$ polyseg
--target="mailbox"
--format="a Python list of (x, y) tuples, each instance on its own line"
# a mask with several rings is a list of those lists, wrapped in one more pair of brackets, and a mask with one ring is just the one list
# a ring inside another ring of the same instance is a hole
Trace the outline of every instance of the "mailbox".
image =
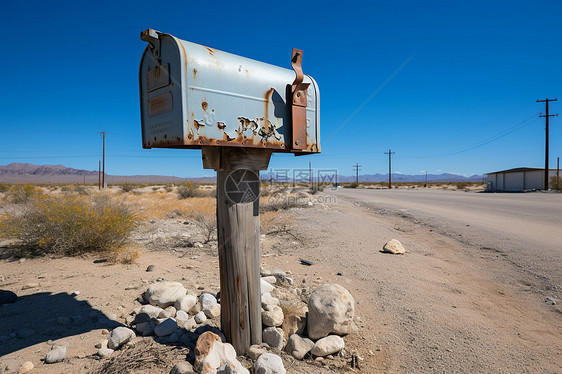
[(179, 39), (171, 35), (149, 29), (141, 33), (141, 39), (148, 42), (141, 59), (139, 71), (140, 97), (143, 148), (245, 147), (278, 152), (290, 152), (300, 155), (320, 152), (319, 114), (319, 88), (313, 78), (303, 74), (301, 67), (302, 51), (293, 50), (292, 63), (293, 70), (278, 67)]

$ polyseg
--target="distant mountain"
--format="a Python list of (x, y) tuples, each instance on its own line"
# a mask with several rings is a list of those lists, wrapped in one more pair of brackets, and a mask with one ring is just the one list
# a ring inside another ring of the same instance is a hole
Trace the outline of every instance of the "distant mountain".
[[(0, 166), (0, 183), (37, 183), (39, 184), (76, 183), (98, 184), (98, 171), (91, 171), (66, 167), (62, 165), (37, 165), (26, 163), (12, 163), (5, 166)], [(127, 176), (106, 174), (106, 183), (181, 183), (187, 181), (198, 183), (215, 183), (216, 177), (184, 178), (171, 176), (149, 175), (137, 175)]]
[[(39, 183), (43, 184), (72, 183), (98, 184), (98, 171), (91, 171), (66, 167), (62, 165), (37, 165), (26, 163), (12, 163), (5, 166), (0, 166), (0, 183)], [(181, 183), (187, 181), (198, 183), (216, 183), (216, 177), (184, 178), (171, 176), (151, 175), (135, 175), (127, 176), (106, 174), (106, 183)], [(436, 174), (427, 174), (427, 182), (483, 182), (484, 175), (475, 175), (468, 177), (451, 173)], [(392, 173), (392, 182), (425, 182), (425, 175), (409, 175), (398, 173)], [(359, 182), (388, 182), (388, 174), (367, 174), (359, 176)], [(348, 176), (338, 175), (338, 183), (355, 182), (355, 176)], [(261, 173), (261, 179), (281, 179), (274, 174)], [(313, 181), (317, 181), (316, 175)]]
[[(431, 174), (427, 174), (427, 182), (482, 182), (486, 176), (475, 174), (469, 177), (466, 177), (462, 175), (451, 173), (444, 173), (439, 175)], [(425, 174), (421, 175), (410, 175), (398, 173), (392, 173), (392, 182), (425, 182), (426, 178)], [(359, 182), (371, 182), (375, 183), (382, 182), (388, 182), (388, 174), (367, 174), (363, 175), (359, 175)], [(350, 176), (338, 175), (337, 179), (339, 183), (355, 182), (356, 178), (355, 176)], [(274, 174), (266, 174), (262, 174), (262, 179), (279, 179), (279, 177)], [(327, 181), (334, 181), (329, 177), (321, 177), (320, 180)], [(319, 179), (316, 174), (313, 178), (315, 182)], [(292, 181), (292, 176), (289, 180)], [(327, 173), (328, 176), (331, 173)]]

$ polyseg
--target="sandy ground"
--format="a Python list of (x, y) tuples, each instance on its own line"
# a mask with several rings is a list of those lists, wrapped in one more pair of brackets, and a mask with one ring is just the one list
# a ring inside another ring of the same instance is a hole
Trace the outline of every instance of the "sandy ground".
[[(545, 304), (544, 297), (533, 288), (527, 274), (497, 252), (475, 247), (397, 214), (381, 214), (364, 204), (336, 194), (337, 200), (289, 211), (295, 221), (291, 235), (271, 235), (262, 239), (262, 262), (264, 268), (290, 271), (297, 286), (310, 288), (323, 283), (338, 283), (347, 288), (355, 298), (358, 330), (346, 337), (346, 358), (316, 362), (298, 362), (283, 355), (289, 373), (327, 373), (352, 371), (347, 360), (353, 352), (361, 356), (360, 371), (366, 373), (452, 373), (562, 373), (561, 309), (559, 305)], [(181, 281), (188, 289), (218, 291), (218, 260), (213, 246), (180, 248), (166, 237), (194, 231), (192, 225), (184, 225), (181, 219), (165, 219), (147, 225), (147, 231), (136, 238), (145, 249), (135, 264), (125, 265), (102, 262), (95, 258), (0, 260), (0, 288), (16, 292), (22, 298), (16, 303), (0, 307), (0, 336), (8, 336), (23, 327), (33, 328), (35, 335), (25, 339), (12, 338), (0, 342), (0, 370), (15, 371), (25, 361), (33, 362), (37, 373), (81, 373), (98, 372), (104, 362), (94, 357), (94, 345), (106, 337), (103, 333), (108, 326), (96, 322), (64, 326), (55, 323), (57, 317), (89, 316), (98, 313), (115, 314), (120, 323), (137, 306), (136, 297), (158, 278)], [(46, 365), (40, 362), (49, 348), (49, 340), (68, 345), (68, 359), (60, 364)], [(166, 363), (135, 372), (167, 373), (174, 363), (185, 358), (186, 350), (169, 350)], [(384, 243), (393, 238), (400, 240), (407, 250), (406, 255), (387, 255), (379, 251)], [(299, 258), (313, 261), (313, 266), (301, 266)], [(157, 265), (154, 272), (144, 271), (149, 264)], [(142, 338), (138, 349), (146, 349)], [(21, 289), (34, 282), (33, 288)]]

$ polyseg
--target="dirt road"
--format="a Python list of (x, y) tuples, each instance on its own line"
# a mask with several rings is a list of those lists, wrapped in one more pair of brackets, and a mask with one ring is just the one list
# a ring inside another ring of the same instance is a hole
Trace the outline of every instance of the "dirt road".
[[(349, 287), (358, 302), (358, 311), (364, 326), (359, 332), (359, 340), (364, 339), (363, 353), (367, 352), (365, 371), (374, 372), (558, 373), (562, 371), (561, 306), (544, 302), (546, 296), (560, 297), (560, 252), (556, 250), (556, 225), (562, 219), (555, 214), (562, 195), (504, 195), (494, 200), (492, 195), (457, 192), (363, 191), (341, 190), (333, 193), (338, 203), (331, 204), (325, 213), (309, 210), (299, 215), (298, 233), (306, 239), (306, 248), (298, 253), (318, 264), (314, 275), (329, 273), (328, 278)], [(387, 255), (379, 252), (384, 243), (393, 238), (399, 239), (409, 252), (404, 256)], [(542, 224), (551, 230), (548, 234), (534, 233), (527, 228)], [(535, 198), (548, 214), (539, 219), (541, 208), (533, 210)], [(521, 205), (514, 200), (519, 196), (523, 199)]]
[(418, 225), (424, 225), (438, 232), (452, 237), (465, 244), (500, 253), (506, 260), (510, 261), (522, 271), (527, 272), (534, 280), (535, 291), (561, 291), (558, 287), (562, 286), (562, 194), (550, 193), (506, 194), (449, 191), (421, 190), (360, 190), (344, 189), (337, 192), (344, 198), (375, 210), (380, 214), (398, 215)]

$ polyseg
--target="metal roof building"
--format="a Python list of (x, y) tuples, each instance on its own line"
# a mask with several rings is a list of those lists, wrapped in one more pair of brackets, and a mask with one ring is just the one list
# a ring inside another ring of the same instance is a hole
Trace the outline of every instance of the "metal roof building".
[[(517, 168), (488, 173), (487, 174), (487, 191), (496, 192), (511, 192), (537, 190), (544, 190), (544, 168), (536, 168), (520, 167), (522, 168)], [(556, 176), (556, 169), (549, 169), (549, 179)]]

